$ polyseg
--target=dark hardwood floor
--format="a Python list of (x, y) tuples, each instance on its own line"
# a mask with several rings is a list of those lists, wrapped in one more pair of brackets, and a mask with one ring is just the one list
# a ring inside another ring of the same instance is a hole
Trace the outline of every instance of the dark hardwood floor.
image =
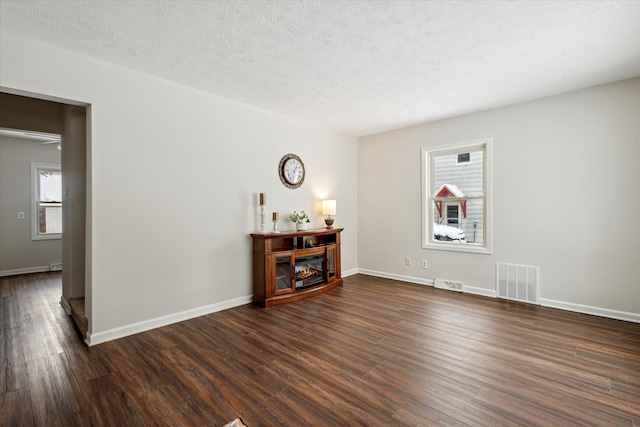
[(61, 280), (59, 272), (0, 278), (0, 426), (131, 426), (136, 425), (221, 426), (239, 416), (249, 426), (442, 426), (555, 425), (640, 426), (640, 325), (512, 302), (474, 296), (361, 275), (345, 278), (345, 286), (314, 298), (265, 309), (243, 306), (87, 348), (59, 303)]

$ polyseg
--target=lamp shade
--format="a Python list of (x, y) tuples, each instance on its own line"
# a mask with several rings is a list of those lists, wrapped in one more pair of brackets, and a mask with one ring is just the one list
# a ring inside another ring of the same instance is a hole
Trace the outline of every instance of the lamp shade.
[(322, 214), (325, 215), (335, 215), (336, 213), (336, 201), (334, 200), (323, 200), (322, 203)]

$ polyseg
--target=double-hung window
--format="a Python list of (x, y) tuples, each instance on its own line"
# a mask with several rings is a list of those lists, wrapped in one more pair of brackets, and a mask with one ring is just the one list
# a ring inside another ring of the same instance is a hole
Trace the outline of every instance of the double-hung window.
[(32, 240), (60, 239), (62, 231), (62, 175), (60, 166), (39, 164), (31, 164), (32, 186), (31, 187), (32, 199)]
[(491, 150), (492, 138), (483, 138), (446, 145), (422, 148), (422, 190), (423, 248), (482, 253), (492, 253), (491, 206)]

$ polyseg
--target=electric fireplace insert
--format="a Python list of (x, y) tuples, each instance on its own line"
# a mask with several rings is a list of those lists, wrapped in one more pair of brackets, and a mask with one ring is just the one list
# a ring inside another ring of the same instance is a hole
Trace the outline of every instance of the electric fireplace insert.
[(295, 258), (294, 270), (295, 284), (296, 289), (304, 288), (304, 287), (316, 285), (325, 281), (324, 274), (325, 257), (324, 254), (316, 254), (318, 255), (313, 255), (298, 257)]

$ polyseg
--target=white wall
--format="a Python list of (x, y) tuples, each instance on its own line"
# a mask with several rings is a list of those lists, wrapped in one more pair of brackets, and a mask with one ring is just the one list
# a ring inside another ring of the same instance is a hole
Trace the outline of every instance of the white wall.
[[(88, 189), (88, 302), (91, 314), (90, 332), (94, 343), (227, 305), (248, 301), (251, 294), (251, 242), (249, 234), (259, 228), (257, 194), (267, 192), (268, 212), (279, 211), (283, 217), (288, 211), (304, 209), (311, 213), (318, 228), (323, 224), (319, 211), (319, 199), (329, 197), (337, 200), (336, 226), (343, 226), (342, 270), (354, 270), (357, 266), (356, 185), (357, 142), (354, 138), (127, 69), (29, 41), (4, 33), (0, 39), (0, 86), (90, 104), (91, 130), (89, 137)], [(307, 176), (302, 188), (292, 191), (281, 184), (277, 171), (279, 159), (289, 151), (299, 155), (305, 163)], [(280, 229), (290, 229), (293, 225), (282, 220)]]
[[(508, 262), (540, 266), (542, 304), (640, 321), (640, 79), (633, 79), (521, 104), (360, 138), (358, 142), (359, 239), (358, 264), (362, 271), (424, 283), (436, 278), (461, 280), (476, 292), (491, 295), (495, 289), (495, 262)], [(493, 180), (494, 254), (489, 255), (435, 251), (421, 248), (421, 177), (420, 148), (474, 139), (493, 136)], [(404, 266), (404, 256), (411, 256), (414, 261), (411, 267)], [(428, 259), (429, 269), (420, 269), (420, 259)], [(603, 221), (603, 209), (608, 214)]]
[[(61, 245), (61, 240), (31, 240), (32, 217), (31, 212), (31, 163), (36, 163), (61, 166), (61, 153), (57, 148), (56, 144), (43, 145), (36, 141), (0, 136), (0, 275), (22, 272), (35, 271), (45, 271), (49, 269), (51, 264), (62, 262)], [(18, 212), (23, 212), (26, 217), (22, 220), (18, 219)]]

